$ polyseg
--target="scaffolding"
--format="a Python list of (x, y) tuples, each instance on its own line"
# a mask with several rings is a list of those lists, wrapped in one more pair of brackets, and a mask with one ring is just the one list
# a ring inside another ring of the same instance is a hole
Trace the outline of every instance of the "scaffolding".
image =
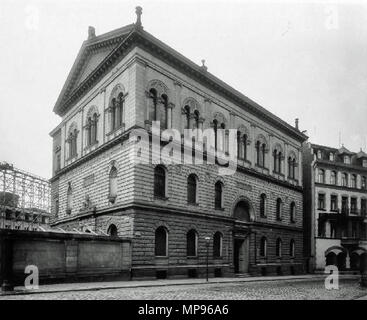
[(4, 162), (0, 162), (0, 211), (2, 219), (0, 219), (0, 228), (4, 228), (4, 223), (6, 219), (6, 212), (12, 212), (12, 219), (15, 221), (23, 220), (25, 215), (30, 218), (29, 224), (39, 226), (42, 222), (42, 217), (46, 216), (50, 216), (51, 208), (51, 186), (49, 181), (43, 178), (16, 168), (12, 165)]

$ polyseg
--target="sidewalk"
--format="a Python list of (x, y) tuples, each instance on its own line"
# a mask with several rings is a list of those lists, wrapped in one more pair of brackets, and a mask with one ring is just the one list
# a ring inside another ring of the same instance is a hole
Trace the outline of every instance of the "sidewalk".
[[(15, 287), (14, 291), (10, 292), (0, 292), (0, 297), (3, 295), (11, 295), (32, 294), (61, 292), (78, 291), (87, 291), (96, 290), (113, 289), (126, 288), (149, 287), (188, 285), (205, 285), (209, 284), (232, 283), (254, 282), (267, 281), (308, 281), (325, 279), (325, 275), (311, 275), (287, 276), (246, 277), (246, 278), (237, 277), (231, 278), (210, 278), (207, 283), (205, 278), (193, 279), (184, 279), (150, 280), (117, 281), (113, 282), (100, 282), (78, 283), (67, 283), (57, 284), (41, 285), (38, 290), (27, 290), (23, 287)], [(339, 275), (343, 279), (357, 279), (359, 276), (351, 275)]]

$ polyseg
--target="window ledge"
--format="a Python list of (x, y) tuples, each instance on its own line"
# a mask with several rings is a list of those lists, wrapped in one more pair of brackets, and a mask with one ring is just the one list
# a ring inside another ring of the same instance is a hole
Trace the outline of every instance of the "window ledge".
[(120, 130), (123, 129), (124, 132), (125, 125), (124, 123), (119, 127), (114, 129), (108, 132), (106, 135), (109, 136), (114, 134)]
[(226, 210), (225, 209), (221, 207), (220, 209), (219, 207), (217, 208), (216, 206), (215, 210), (222, 211)]
[(169, 198), (167, 197), (159, 196), (155, 195), (154, 198), (154, 200), (168, 201)]
[(78, 158), (78, 154), (75, 155), (71, 157), (69, 157), (65, 160), (68, 162), (70, 162), (77, 159)]
[(97, 139), (96, 141), (88, 145), (84, 148), (84, 151), (88, 151), (92, 149), (94, 147), (98, 146), (99, 142)]

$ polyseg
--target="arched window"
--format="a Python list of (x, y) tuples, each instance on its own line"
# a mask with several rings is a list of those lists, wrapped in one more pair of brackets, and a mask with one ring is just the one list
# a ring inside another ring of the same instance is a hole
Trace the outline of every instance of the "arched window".
[(355, 174), (352, 174), (351, 177), (351, 187), (353, 188), (357, 188), (357, 178)]
[(72, 209), (73, 195), (71, 184), (70, 183), (67, 191), (67, 213), (70, 214)]
[(361, 188), (365, 190), (367, 187), (367, 180), (365, 176), (364, 175), (361, 179)]
[(213, 256), (217, 258), (222, 256), (222, 245), (223, 237), (221, 233), (220, 232), (216, 232), (214, 235), (213, 242)]
[(241, 132), (239, 131), (237, 131), (237, 157), (238, 159), (242, 159), (242, 155), (243, 151), (242, 152), (243, 145), (241, 139)]
[(282, 201), (279, 197), (276, 202), (276, 218), (277, 220), (281, 220), (282, 218)]
[(277, 171), (278, 173), (282, 173), (282, 154), (280, 151), (278, 154), (278, 166)]
[(109, 108), (110, 116), (110, 131), (113, 131), (118, 129), (122, 127), (123, 125), (124, 103), (124, 95), (121, 88), (118, 85), (113, 91), (111, 95), (112, 95), (113, 99), (112, 97)]
[(318, 172), (318, 182), (321, 183), (325, 183), (325, 171), (323, 169), (319, 169)]
[(194, 113), (194, 129), (199, 129), (200, 114), (198, 110), (195, 110)]
[(295, 241), (292, 239), (291, 238), (290, 245), (290, 251), (289, 253), (290, 257), (295, 257)]
[(155, 232), (155, 256), (164, 256), (164, 257), (168, 255), (168, 233), (165, 227), (161, 226), (157, 228)]
[(166, 197), (166, 172), (163, 166), (158, 165), (158, 166), (155, 167), (154, 172), (154, 193), (155, 197), (164, 198)]
[(124, 102), (123, 93), (121, 92), (118, 96), (116, 100), (116, 106), (115, 110), (116, 116), (115, 115), (116, 123), (115, 128), (117, 129), (121, 127), (123, 124), (123, 116)]
[(217, 209), (221, 209), (222, 207), (222, 200), (223, 184), (219, 181), (217, 181), (215, 185), (215, 208)]
[(276, 255), (277, 257), (281, 257), (282, 255), (282, 241), (279, 237), (276, 241)]
[(238, 202), (234, 210), (234, 216), (237, 220), (241, 220), (246, 222), (250, 222), (251, 220), (251, 210), (252, 210), (249, 202), (245, 200), (241, 200), (243, 201)]
[(267, 241), (266, 237), (262, 237), (260, 241), (260, 256), (262, 257), (266, 257), (267, 255)]
[(256, 144), (256, 162), (258, 166), (261, 166), (262, 160), (261, 162), (261, 158), (260, 145), (261, 145), (260, 141), (257, 141)]
[(92, 142), (92, 121), (91, 117), (88, 117), (87, 121), (86, 130), (86, 134), (87, 146), (91, 145), (92, 144), (91, 140)]
[(185, 129), (190, 129), (190, 108), (189, 106), (185, 106), (183, 110), (185, 125), (184, 126)]
[(69, 152), (69, 159), (71, 159), (77, 156), (77, 142), (78, 130), (75, 128), (74, 130), (74, 125), (72, 125), (69, 130), (69, 132), (67, 140)]
[(97, 113), (94, 113), (93, 115), (87, 118), (87, 123), (85, 128), (86, 130), (86, 142), (87, 146), (89, 146), (95, 144), (97, 141), (97, 125), (98, 117)]
[(330, 180), (330, 184), (332, 185), (336, 185), (337, 183), (337, 175), (336, 171), (331, 171)]
[(342, 176), (342, 186), (347, 187), (348, 187), (348, 175), (347, 173), (343, 173)]
[(193, 229), (191, 229), (187, 234), (187, 256), (192, 257), (197, 256), (197, 238), (198, 240), (197, 232)]
[(195, 175), (194, 174), (190, 174), (187, 181), (187, 199), (188, 203), (195, 204), (196, 204), (197, 200), (196, 201), (197, 184), (197, 180)]
[(113, 237), (117, 237), (118, 235), (118, 231), (116, 225), (112, 224), (108, 227), (108, 228), (107, 232), (109, 236)]
[(247, 143), (248, 139), (246, 134), (242, 134), (241, 131), (237, 131), (237, 156), (239, 159), (243, 159), (246, 160), (247, 158)]
[(168, 98), (164, 93), (161, 97), (161, 103), (159, 103), (158, 113), (159, 112), (158, 117), (159, 115), (158, 121), (160, 121), (161, 130), (162, 129), (167, 129), (167, 121), (168, 103)]
[(149, 100), (150, 98), (149, 105), (149, 120), (152, 121), (157, 121), (157, 114), (158, 112), (157, 107), (158, 101), (157, 92), (156, 90), (152, 88), (149, 92)]
[(113, 98), (111, 102), (110, 113), (111, 111), (111, 124), (110, 122), (111, 131), (114, 131), (116, 128), (116, 115), (117, 103), (115, 98)]
[(290, 205), (290, 220), (291, 222), (295, 222), (296, 216), (296, 206), (295, 202), (292, 202)]
[(262, 217), (266, 217), (266, 196), (263, 192), (263, 194), (261, 194), (260, 199), (260, 216)]
[(281, 173), (281, 172), (282, 154), (280, 150), (279, 153), (277, 149), (276, 148), (273, 152), (273, 171), (277, 173)]
[(293, 156), (289, 156), (288, 159), (288, 178), (293, 179), (297, 178), (296, 177), (295, 174), (296, 162), (296, 158)]
[(116, 199), (117, 195), (117, 169), (114, 167), (112, 167), (109, 174), (109, 199), (111, 203), (114, 203)]
[(242, 152), (243, 159), (245, 159), (246, 161), (247, 157), (247, 148), (248, 138), (246, 134), (245, 133), (242, 137), (243, 141), (242, 140), (243, 150), (243, 154)]
[(265, 167), (265, 160), (266, 148), (266, 144), (259, 141), (257, 141), (256, 144), (256, 151), (257, 165), (261, 167)]
[(274, 167), (273, 171), (276, 172), (277, 172), (278, 166), (278, 153), (276, 149), (273, 152), (273, 169)]
[(262, 144), (262, 162), (261, 166), (264, 167), (265, 167), (265, 161), (266, 145), (264, 144)]
[(215, 118), (213, 121), (214, 138), (215, 146), (215, 150), (221, 151), (223, 152), (228, 151), (229, 135), (228, 131), (224, 129), (226, 129), (225, 123), (219, 123)]

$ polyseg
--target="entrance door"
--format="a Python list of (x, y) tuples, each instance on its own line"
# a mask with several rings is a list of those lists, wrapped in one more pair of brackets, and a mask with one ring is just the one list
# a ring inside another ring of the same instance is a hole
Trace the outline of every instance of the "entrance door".
[(234, 239), (234, 269), (235, 273), (246, 273), (248, 272), (249, 260), (249, 243), (248, 238), (244, 239)]

